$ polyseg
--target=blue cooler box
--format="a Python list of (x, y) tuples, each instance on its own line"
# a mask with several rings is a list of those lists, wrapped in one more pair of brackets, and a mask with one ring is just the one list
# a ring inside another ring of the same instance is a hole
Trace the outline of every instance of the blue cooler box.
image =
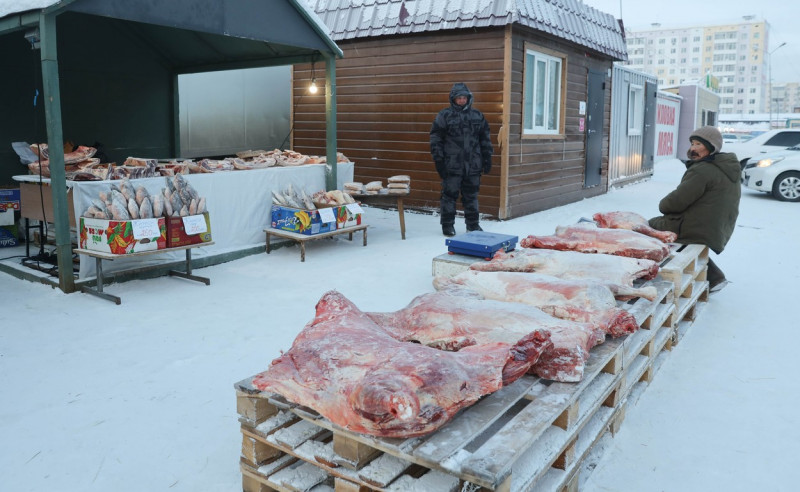
[(474, 231), (455, 236), (446, 240), (446, 244), (448, 247), (448, 252), (480, 257), (489, 259), (499, 250), (506, 252), (514, 250), (519, 236), (506, 235), (482, 231)]

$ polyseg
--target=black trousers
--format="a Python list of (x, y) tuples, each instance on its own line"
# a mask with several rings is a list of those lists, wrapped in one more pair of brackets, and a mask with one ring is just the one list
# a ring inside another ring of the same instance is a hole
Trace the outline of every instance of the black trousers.
[(707, 268), (707, 279), (710, 285), (712, 286), (718, 283), (723, 280), (725, 280), (725, 276), (721, 269), (709, 258)]
[(453, 176), (448, 175), (442, 181), (442, 189), (440, 201), (440, 212), (441, 216), (440, 221), (441, 225), (454, 225), (455, 221), (457, 201), (460, 195), (465, 217), (466, 227), (479, 226), (478, 198), (481, 175)]

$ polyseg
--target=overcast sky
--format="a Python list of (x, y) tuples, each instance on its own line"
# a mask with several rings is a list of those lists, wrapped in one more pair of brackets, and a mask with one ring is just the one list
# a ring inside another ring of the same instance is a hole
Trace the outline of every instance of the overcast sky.
[[(800, 3), (796, 0), (764, 0), (748, 2), (736, 2), (728, 0), (670, 0), (657, 3), (639, 0), (583, 0), (584, 3), (623, 20), (626, 28), (633, 30), (642, 30), (651, 29), (651, 23), (659, 22), (662, 28), (677, 28), (710, 25), (730, 24), (742, 22), (745, 15), (754, 15), (768, 22), (770, 26), (770, 41), (769, 50), (775, 50), (772, 56), (772, 78), (774, 83), (789, 82), (800, 82)], [(779, 45), (785, 41), (786, 45), (776, 50)]]

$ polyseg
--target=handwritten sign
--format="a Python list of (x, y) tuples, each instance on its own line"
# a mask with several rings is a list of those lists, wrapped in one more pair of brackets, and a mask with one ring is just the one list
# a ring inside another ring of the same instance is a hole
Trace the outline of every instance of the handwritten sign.
[(194, 215), (192, 216), (188, 216), (182, 217), (185, 233), (188, 235), (194, 235), (207, 232), (207, 226), (204, 215)]
[(361, 207), (358, 203), (351, 203), (346, 205), (346, 207), (351, 213), (356, 214), (361, 214), (363, 213), (363, 209)]
[(335, 222), (336, 218), (333, 212), (333, 207), (329, 207), (325, 208), (318, 209), (320, 217), (321, 223), (328, 223)]
[(160, 237), (161, 233), (158, 219), (154, 218), (152, 219), (140, 219), (132, 221), (132, 226), (133, 238), (137, 240), (148, 238), (156, 238)]

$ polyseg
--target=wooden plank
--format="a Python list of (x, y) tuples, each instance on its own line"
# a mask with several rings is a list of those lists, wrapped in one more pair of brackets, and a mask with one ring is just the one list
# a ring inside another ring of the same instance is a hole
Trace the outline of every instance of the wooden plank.
[(414, 478), (408, 475), (404, 475), (385, 489), (388, 492), (424, 491), (427, 492), (457, 492), (460, 482), (458, 478), (436, 470), (432, 470), (418, 478)]
[(242, 477), (242, 492), (274, 492), (276, 489), (273, 488), (260, 481), (256, 478), (249, 474), (243, 472)]
[(503, 415), (525, 395), (529, 393), (534, 386), (539, 384), (539, 380), (531, 376), (525, 376), (493, 393), (486, 396), (473, 405), (465, 409), (454, 419), (441, 428), (435, 433), (427, 437), (413, 452), (413, 456), (430, 465), (438, 464), (461, 449)]
[(373, 459), (380, 454), (380, 451), (368, 445), (355, 440), (341, 433), (334, 433), (333, 440), (333, 450), (337, 456), (333, 461), (337, 464), (348, 467), (354, 470), (358, 470)]
[(127, 258), (143, 256), (148, 256), (184, 250), (213, 245), (216, 244), (212, 241), (190, 245), (180, 246), (148, 251), (143, 251), (125, 254), (117, 254), (106, 252), (95, 251), (81, 248), (72, 249), (74, 253), (81, 254), (92, 257), (108, 260), (112, 260), (122, 258)]
[(365, 482), (375, 487), (384, 488), (390, 484), (406, 470), (411, 466), (410, 462), (401, 458), (387, 454), (383, 454), (370, 463), (359, 472), (359, 478)]
[(292, 449), (296, 448), (306, 441), (319, 436), (326, 430), (306, 420), (301, 420), (290, 426), (278, 430), (271, 435), (278, 444)]
[(494, 488), (510, 474), (512, 464), (545, 433), (568, 406), (577, 401), (583, 391), (591, 385), (603, 387), (608, 384), (608, 392), (616, 378), (601, 371), (611, 359), (617, 357), (622, 343), (622, 339), (614, 339), (594, 348), (584, 371), (584, 379), (578, 383), (554, 383), (547, 386), (541, 385), (534, 387), (530, 395), (533, 400), (468, 458), (462, 463), (461, 468), (464, 478), (489, 488)]
[(368, 487), (357, 484), (344, 479), (340, 477), (335, 477), (335, 483), (334, 492), (370, 492), (370, 489)]
[(241, 437), (243, 438), (242, 449), (242, 457), (254, 466), (259, 466), (276, 459), (280, 457), (283, 453), (277, 449), (258, 439), (251, 435), (245, 434)]
[(268, 401), (262, 398), (254, 397), (248, 395), (241, 392), (237, 392), (237, 413), (244, 418), (252, 422), (255, 426), (268, 418), (278, 413), (278, 408), (273, 405)]
[(292, 492), (305, 492), (309, 491), (315, 486), (323, 482), (328, 478), (328, 474), (322, 469), (303, 461), (298, 461), (269, 476), (270, 481), (281, 485)]

